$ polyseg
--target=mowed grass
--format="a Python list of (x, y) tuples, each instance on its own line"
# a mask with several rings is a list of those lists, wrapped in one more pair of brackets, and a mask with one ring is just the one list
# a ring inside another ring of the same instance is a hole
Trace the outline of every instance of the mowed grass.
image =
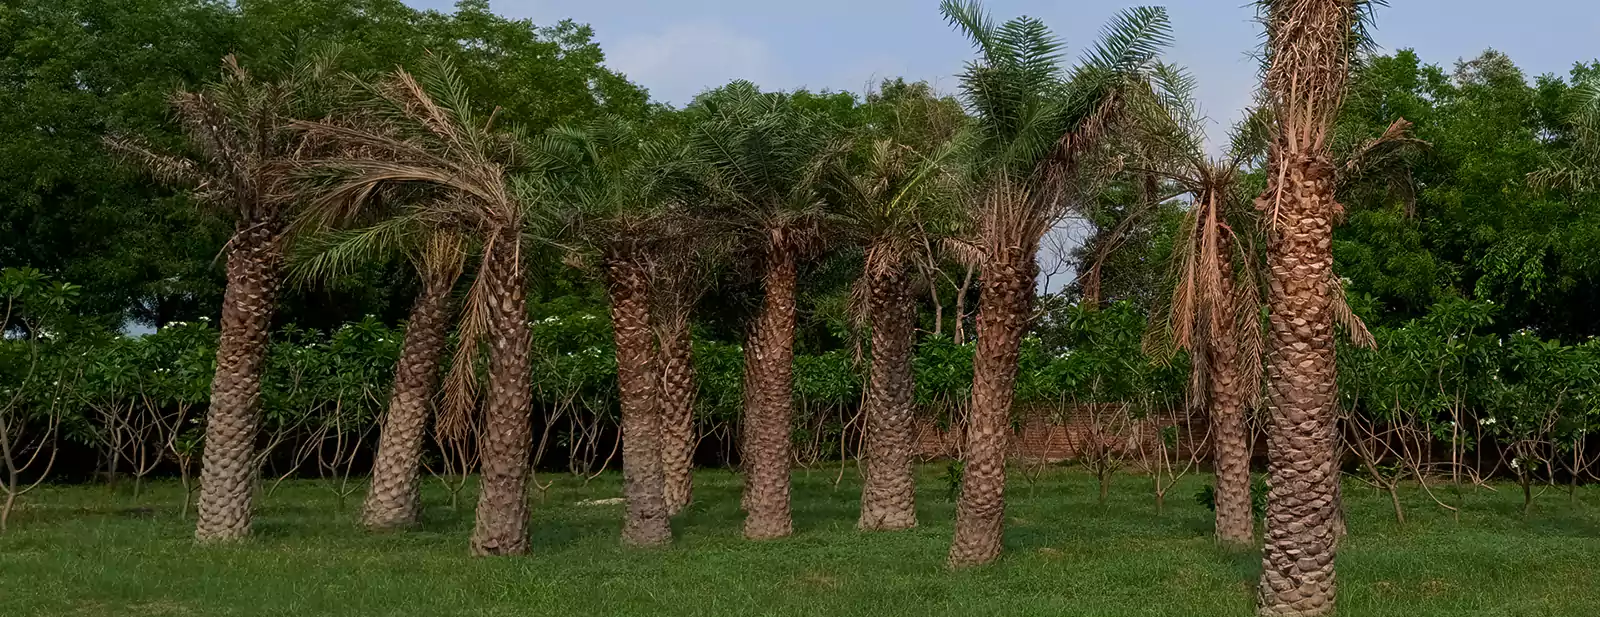
[[(954, 517), (939, 467), (919, 469), (919, 530), (865, 534), (854, 529), (859, 486), (853, 466), (836, 486), (837, 467), (794, 472), (794, 537), (755, 544), (740, 538), (739, 479), (726, 471), (702, 471), (697, 477), (696, 502), (675, 524), (677, 543), (664, 551), (629, 551), (618, 544), (622, 506), (580, 503), (619, 496), (619, 477), (610, 474), (586, 485), (570, 476), (540, 475), (556, 484), (532, 507), (532, 553), (524, 557), (477, 559), (466, 556), (472, 520), (470, 494), (459, 512), (450, 510), (445, 494), (429, 485), (425, 525), (415, 532), (371, 536), (357, 528), (358, 492), (341, 512), (332, 491), (316, 480), (286, 483), (270, 496), (259, 497), (254, 539), (236, 546), (198, 547), (191, 541), (192, 523), (177, 516), (181, 490), (173, 483), (156, 483), (139, 498), (101, 486), (45, 487), (32, 494), (0, 544), (0, 616), (294, 615), (387, 616), (485, 615), (640, 616), (725, 615), (859, 616), (897, 615), (1250, 616), (1259, 555), (1222, 552), (1212, 546), (1210, 514), (1192, 498), (1209, 477), (1192, 475), (1170, 494), (1165, 512), (1157, 514), (1146, 477), (1119, 475), (1106, 505), (1099, 505), (1093, 479), (1076, 469), (1051, 469), (1034, 484), (1012, 474), (1004, 558), (991, 566), (953, 573), (943, 566)], [(1395, 525), (1386, 496), (1352, 484), (1345, 487), (1351, 533), (1338, 559), (1342, 616), (1600, 616), (1600, 489), (1550, 490), (1525, 517), (1515, 487), (1471, 491), (1458, 522), (1419, 493), (1407, 494), (1408, 524)]]

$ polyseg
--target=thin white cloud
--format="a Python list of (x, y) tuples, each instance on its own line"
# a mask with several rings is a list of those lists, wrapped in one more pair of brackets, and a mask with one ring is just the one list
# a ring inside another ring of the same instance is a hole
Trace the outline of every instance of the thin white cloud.
[(656, 32), (627, 37), (606, 46), (609, 66), (649, 89), (654, 100), (684, 105), (705, 89), (722, 85), (734, 79), (746, 79), (762, 85), (778, 83), (774, 61), (768, 45), (759, 39), (742, 34), (720, 21), (694, 21), (671, 24)]

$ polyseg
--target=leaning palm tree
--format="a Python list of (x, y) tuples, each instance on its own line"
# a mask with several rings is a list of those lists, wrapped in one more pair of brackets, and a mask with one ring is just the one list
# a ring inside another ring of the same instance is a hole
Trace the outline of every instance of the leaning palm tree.
[(171, 100), (193, 153), (187, 157), (154, 152), (134, 138), (107, 137), (108, 146), (143, 165), (164, 182), (191, 187), (196, 201), (219, 208), (235, 219), (235, 230), (227, 245), (227, 283), (221, 312), (220, 339), (205, 432), (196, 540), (206, 542), (238, 540), (248, 536), (251, 526), (255, 444), (263, 366), (278, 290), (282, 281), (283, 241), (295, 201), (287, 161), (298, 154), (303, 144), (285, 127), (291, 118), (310, 116), (320, 105), (321, 84), (331, 72), (333, 54), (322, 54), (289, 70), (281, 80), (266, 82), (254, 77), (231, 55), (224, 59), (222, 78), (197, 90), (178, 92)]
[(1328, 139), (1344, 99), (1351, 64), (1366, 40), (1365, 25), (1377, 0), (1261, 0), (1258, 10), (1267, 31), (1263, 96), (1275, 122), (1268, 160), (1268, 186), (1257, 202), (1267, 229), (1266, 273), (1270, 316), (1266, 360), (1270, 489), (1258, 606), (1262, 615), (1321, 615), (1333, 612), (1339, 492), (1335, 341), (1338, 288), (1333, 277), (1332, 230), (1343, 209), (1335, 200), (1335, 169)]
[(477, 384), (472, 364), (480, 342), (487, 342), (489, 363), (487, 396), (478, 440), (481, 465), (480, 495), (470, 551), (479, 556), (527, 552), (526, 486), (531, 435), (530, 338), (527, 320), (523, 234), (534, 221), (535, 188), (511, 171), (519, 164), (519, 142), (494, 127), (494, 116), (476, 113), (454, 68), (442, 58), (429, 55), (417, 77), (401, 69), (376, 82), (358, 84), (363, 93), (362, 102), (349, 112), (354, 121), (297, 122), (298, 129), (346, 154), (309, 162), (325, 179), (325, 199), (354, 205), (395, 185), (424, 187), (436, 194), (408, 213), (416, 226), (463, 230), (481, 249), (482, 259), (463, 308), (460, 347), (446, 387), (456, 415), (466, 412), (475, 396), (458, 393)]
[(997, 26), (976, 2), (947, 0), (940, 6), (947, 19), (972, 39), (981, 56), (962, 75), (963, 94), (976, 117), (971, 129), (975, 215), (982, 258), (978, 333), (964, 475), (949, 563), (956, 567), (992, 562), (1000, 553), (1003, 524), (1006, 445), (1020, 342), (1026, 329), (1037, 269), (1035, 259), (1042, 236), (1071, 208), (1083, 202), (1112, 165), (1103, 154), (1102, 138), (1121, 115), (1125, 90), (1140, 81), (1170, 37), (1166, 11), (1155, 7), (1126, 10), (1109, 24), (1101, 41), (1072, 72), (1063, 71), (1059, 61), (1060, 45), (1041, 21), (1023, 16)]
[(624, 492), (628, 508), (622, 534), (623, 543), (633, 546), (660, 546), (672, 541), (663, 469), (660, 375), (651, 318), (654, 280), (667, 244), (675, 240), (666, 234), (681, 198), (695, 182), (697, 169), (684, 143), (647, 140), (642, 128), (626, 120), (606, 115), (579, 126), (562, 126), (548, 132), (539, 149), (551, 196), (563, 205), (564, 228), (557, 237), (574, 256), (598, 262), (610, 299), (622, 417)]
[(413, 265), (422, 284), (407, 321), (405, 338), (396, 367), (387, 410), (380, 420), (379, 439), (369, 490), (363, 506), (362, 524), (371, 531), (397, 530), (416, 525), (420, 511), (420, 477), (422, 452), (430, 406), (437, 394), (440, 362), (449, 330), (452, 293), (462, 273), (468, 254), (467, 236), (460, 229), (424, 224), (427, 217), (418, 214), (436, 206), (425, 203), (437, 192), (415, 187), (392, 187), (385, 199), (372, 199), (367, 194), (317, 193), (313, 182), (307, 210), (297, 219), (305, 240), (292, 254), (291, 275), (302, 280), (329, 280), (348, 273), (361, 264), (383, 260), (399, 254)]
[(865, 291), (866, 315), (871, 325), (871, 361), (866, 408), (865, 464), (859, 527), (865, 530), (892, 530), (916, 527), (914, 478), (911, 463), (914, 384), (912, 370), (916, 309), (909, 292), (911, 267), (926, 250), (940, 243), (960, 226), (953, 154), (957, 149), (954, 137), (961, 124), (962, 111), (951, 102), (937, 98), (925, 84), (897, 89), (869, 105), (885, 116), (867, 130), (855, 160), (837, 162), (830, 198), (838, 205), (838, 228), (864, 247), (865, 261), (859, 288)]
[(796, 320), (797, 268), (800, 258), (819, 240), (824, 214), (821, 190), (826, 163), (841, 150), (827, 119), (796, 107), (785, 94), (762, 93), (748, 82), (736, 82), (701, 97), (690, 110), (689, 141), (706, 163), (716, 216), (732, 226), (761, 264), (763, 297), (746, 354), (754, 354), (748, 385), (743, 452), (746, 475), (744, 505), (748, 514), (743, 531), (748, 539), (768, 539), (791, 534), (790, 490), (793, 345)]

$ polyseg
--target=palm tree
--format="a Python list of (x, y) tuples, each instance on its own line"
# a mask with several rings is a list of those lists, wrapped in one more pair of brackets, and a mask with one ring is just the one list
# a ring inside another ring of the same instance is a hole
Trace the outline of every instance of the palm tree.
[(725, 249), (714, 234), (707, 232), (705, 222), (687, 214), (670, 218), (667, 230), (663, 232), (664, 244), (658, 252), (652, 292), (654, 298), (652, 320), (658, 346), (661, 396), (661, 443), (665, 498), (669, 514), (677, 516), (692, 500), (693, 462), (698, 441), (694, 416), (697, 385), (693, 364), (690, 324), (692, 310), (714, 279)]
[(826, 163), (842, 149), (833, 138), (834, 131), (824, 117), (796, 108), (786, 95), (760, 92), (749, 82), (736, 82), (701, 97), (690, 110), (693, 125), (688, 140), (706, 162), (719, 218), (734, 226), (761, 262), (764, 295), (746, 354), (754, 354), (745, 416), (744, 464), (746, 471), (744, 505), (748, 515), (743, 530), (749, 539), (771, 539), (791, 534), (790, 489), (793, 345), (796, 316), (798, 260), (818, 241), (824, 212), (820, 189)]
[(1343, 102), (1350, 66), (1366, 38), (1365, 26), (1376, 0), (1261, 0), (1259, 10), (1267, 31), (1264, 94), (1275, 122), (1268, 162), (1268, 187), (1257, 203), (1268, 231), (1266, 271), (1270, 315), (1267, 349), (1270, 485), (1258, 609), (1262, 615), (1321, 615), (1333, 612), (1339, 491), (1335, 345), (1334, 338), (1338, 290), (1332, 274), (1332, 228), (1343, 208), (1335, 201), (1335, 173), (1328, 137)]
[(476, 383), (471, 362), (481, 341), (488, 341), (488, 389), (480, 435), (481, 487), (470, 551), (476, 555), (520, 554), (527, 551), (527, 504), (525, 496), (531, 435), (530, 340), (527, 318), (523, 241), (524, 228), (534, 222), (535, 187), (511, 172), (520, 163), (518, 141), (495, 129), (494, 116), (476, 113), (454, 68), (440, 57), (429, 56), (417, 78), (402, 69), (375, 83), (359, 84), (365, 94), (363, 103), (351, 112), (354, 121), (296, 123), (311, 138), (334, 144), (345, 154), (310, 162), (325, 178), (324, 199), (354, 205), (393, 186), (420, 186), (436, 193), (408, 211), (405, 226), (461, 229), (481, 246), (482, 260), (464, 305), (459, 350), (447, 384), (446, 398), (458, 414), (467, 410), (458, 401), (476, 399), (457, 392)]
[[(363, 505), (362, 524), (374, 532), (414, 527), (420, 513), (420, 477), (422, 450), (430, 405), (438, 391), (440, 361), (449, 330), (451, 295), (467, 260), (467, 239), (460, 229), (422, 224), (417, 212), (433, 206), (413, 201), (434, 198), (433, 192), (404, 186), (381, 199), (367, 199), (368, 195), (340, 193), (320, 195), (313, 191), (309, 206), (298, 222), (307, 231), (322, 230), (316, 234), (298, 233), (309, 238), (292, 255), (291, 272), (298, 278), (313, 280), (333, 279), (361, 263), (379, 260), (397, 251), (415, 266), (422, 288), (411, 309), (386, 414), (381, 418), (379, 443), (368, 494)], [(333, 231), (329, 228), (364, 219), (378, 219), (364, 228)], [(363, 208), (364, 200), (398, 208)]]
[(916, 255), (942, 242), (957, 222), (951, 153), (956, 150), (953, 136), (960, 127), (962, 111), (951, 102), (939, 100), (925, 84), (891, 84), (889, 89), (868, 105), (885, 116), (871, 127), (856, 161), (836, 164), (832, 198), (840, 205), (839, 227), (864, 247), (865, 261), (860, 288), (866, 290), (866, 307), (871, 326), (871, 362), (866, 410), (865, 466), (859, 527), (865, 530), (894, 530), (916, 527), (915, 488), (911, 459), (913, 382), (912, 365), (916, 309), (909, 294), (910, 268)]
[(660, 546), (672, 541), (663, 470), (660, 373), (651, 318), (653, 293), (651, 287), (665, 246), (675, 240), (665, 234), (679, 199), (693, 183), (697, 169), (685, 144), (646, 140), (640, 128), (621, 118), (601, 117), (582, 126), (563, 126), (549, 132), (541, 149), (553, 186), (549, 192), (565, 205), (567, 224), (560, 238), (571, 242), (570, 252), (599, 260), (610, 299), (622, 414), (624, 490), (628, 506), (622, 542), (634, 546)]
[(222, 210), (235, 219), (235, 230), (227, 245), (227, 283), (221, 311), (220, 339), (205, 432), (196, 539), (201, 542), (233, 541), (250, 535), (253, 464), (263, 365), (278, 290), (282, 281), (283, 242), (294, 200), (287, 163), (302, 147), (291, 131), (283, 130), (290, 118), (303, 117), (318, 106), (321, 81), (331, 72), (333, 55), (324, 53), (291, 69), (278, 81), (262, 82), (246, 71), (232, 54), (224, 59), (222, 78), (195, 91), (180, 91), (171, 100), (193, 155), (184, 156), (156, 153), (131, 137), (107, 137), (106, 145), (143, 165), (163, 182), (190, 187), (196, 201)]
[(1265, 124), (1261, 114), (1251, 113), (1235, 130), (1227, 158), (1213, 158), (1205, 155), (1203, 122), (1193, 101), (1194, 80), (1177, 67), (1161, 64), (1154, 74), (1150, 111), (1137, 123), (1143, 172), (1175, 182), (1179, 190), (1192, 196), (1192, 205), (1185, 214), (1172, 258), (1174, 286), (1164, 319), (1152, 320), (1152, 352), (1164, 358), (1179, 350), (1189, 351), (1193, 373), (1190, 400), (1206, 408), (1214, 441), (1216, 539), (1229, 547), (1249, 547), (1255, 542), (1250, 473), (1251, 442), (1245, 414), (1259, 399), (1262, 337), (1258, 275), (1258, 220), (1251, 200), (1242, 188), (1246, 166), (1264, 148)]
[(992, 562), (1000, 554), (1003, 523), (1006, 445), (1020, 342), (1027, 325), (1037, 268), (1035, 258), (1042, 235), (1092, 190), (1093, 180), (1111, 167), (1101, 156), (1101, 139), (1119, 117), (1126, 89), (1139, 82), (1171, 35), (1165, 11), (1156, 7), (1125, 10), (1108, 25), (1100, 42), (1070, 74), (1062, 70), (1059, 60), (1060, 46), (1041, 21), (1023, 16), (997, 26), (975, 1), (945, 0), (940, 7), (948, 20), (971, 38), (981, 54), (962, 75), (963, 94), (977, 117), (972, 127), (974, 207), (982, 256), (978, 336), (964, 475), (949, 563), (956, 567)]

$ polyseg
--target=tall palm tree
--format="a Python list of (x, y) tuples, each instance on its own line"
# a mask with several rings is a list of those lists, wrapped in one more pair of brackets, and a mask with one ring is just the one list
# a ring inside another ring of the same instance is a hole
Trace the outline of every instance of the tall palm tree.
[(1268, 161), (1268, 187), (1257, 203), (1266, 222), (1269, 329), (1267, 352), (1270, 481), (1258, 609), (1262, 615), (1321, 615), (1333, 612), (1335, 592), (1335, 553), (1339, 513), (1334, 335), (1338, 289), (1333, 279), (1332, 229), (1343, 209), (1335, 200), (1335, 167), (1329, 147), (1329, 136), (1344, 99), (1350, 66), (1366, 38), (1365, 25), (1377, 0), (1261, 0), (1258, 11), (1267, 30), (1264, 91), (1267, 106), (1275, 121)]
[(634, 546), (659, 546), (672, 541), (663, 470), (660, 372), (652, 323), (652, 287), (665, 245), (674, 240), (666, 234), (676, 207), (697, 176), (697, 168), (685, 143), (649, 140), (640, 127), (617, 117), (601, 117), (581, 126), (562, 126), (549, 132), (540, 149), (552, 186), (550, 193), (563, 204), (567, 223), (560, 236), (571, 252), (598, 260), (610, 298), (622, 414), (624, 491), (628, 506), (622, 542)]
[(421, 186), (438, 194), (409, 210), (410, 225), (464, 230), (481, 247), (482, 259), (463, 309), (461, 345), (449, 384), (476, 383), (471, 363), (480, 340), (488, 342), (488, 387), (479, 442), (481, 469), (480, 493), (470, 551), (476, 555), (520, 554), (527, 551), (527, 503), (525, 494), (531, 441), (530, 338), (527, 320), (523, 233), (534, 221), (537, 188), (512, 172), (521, 164), (519, 142), (494, 126), (494, 115), (477, 114), (454, 68), (442, 58), (429, 56), (417, 76), (400, 69), (380, 81), (359, 84), (365, 94), (359, 107), (350, 111), (353, 121), (302, 122), (295, 125), (314, 139), (336, 144), (342, 155), (310, 162), (326, 178), (325, 199), (355, 204), (394, 185)]
[(790, 491), (793, 344), (796, 319), (797, 268), (800, 258), (817, 242), (824, 212), (821, 190), (826, 162), (841, 151), (828, 120), (816, 114), (797, 108), (785, 94), (762, 93), (748, 82), (736, 82), (701, 97), (690, 110), (693, 125), (688, 140), (708, 164), (708, 178), (721, 219), (734, 226), (761, 263), (763, 298), (746, 353), (756, 355), (748, 365), (755, 372), (747, 382), (755, 387), (746, 397), (744, 454), (746, 474), (744, 505), (748, 513), (743, 532), (749, 539), (771, 539), (791, 534)]
[(959, 224), (953, 168), (954, 136), (961, 126), (961, 108), (936, 98), (926, 84), (896, 86), (868, 105), (884, 115), (868, 129), (854, 162), (837, 162), (831, 195), (839, 208), (840, 228), (865, 248), (865, 261), (860, 288), (865, 290), (867, 315), (871, 325), (871, 362), (866, 410), (865, 464), (859, 528), (867, 530), (909, 529), (917, 525), (911, 455), (913, 383), (912, 364), (916, 311), (909, 292), (910, 268), (917, 255), (942, 242)]
[(1247, 410), (1255, 405), (1260, 390), (1262, 333), (1260, 315), (1258, 218), (1243, 185), (1246, 164), (1256, 159), (1265, 145), (1265, 124), (1261, 114), (1252, 113), (1235, 129), (1228, 155), (1222, 159), (1206, 156), (1204, 126), (1192, 96), (1194, 80), (1179, 68), (1162, 65), (1155, 71), (1149, 107), (1137, 125), (1141, 171), (1173, 182), (1194, 201), (1185, 214), (1172, 258), (1173, 290), (1163, 319), (1152, 320), (1152, 351), (1163, 358), (1178, 350), (1189, 351), (1193, 373), (1190, 400), (1206, 409), (1213, 438), (1213, 463), (1216, 472), (1215, 525), (1217, 542), (1234, 548), (1254, 545), (1254, 519), (1250, 490), (1250, 436), (1246, 423)]
[(263, 364), (282, 275), (284, 235), (295, 202), (287, 163), (302, 146), (285, 124), (292, 118), (309, 116), (320, 105), (324, 79), (331, 73), (333, 54), (323, 52), (289, 70), (279, 81), (261, 81), (243, 68), (232, 54), (223, 60), (222, 78), (195, 91), (180, 91), (171, 100), (193, 155), (185, 156), (156, 153), (130, 137), (107, 137), (106, 145), (143, 165), (162, 181), (191, 188), (195, 200), (224, 211), (235, 220), (235, 230), (227, 245), (227, 283), (222, 306), (217, 364), (206, 420), (196, 539), (201, 542), (235, 541), (250, 535), (254, 458)]
[(658, 252), (652, 292), (654, 297), (652, 320), (658, 346), (661, 396), (661, 445), (665, 495), (669, 514), (677, 516), (692, 500), (693, 462), (698, 441), (694, 415), (697, 386), (692, 357), (691, 312), (710, 285), (724, 257), (725, 243), (718, 242), (716, 234), (708, 232), (705, 222), (688, 211), (671, 218), (663, 234), (664, 244)]
[[(297, 221), (306, 240), (292, 255), (291, 273), (300, 279), (315, 280), (334, 278), (365, 262), (381, 260), (398, 251), (414, 266), (422, 284), (409, 315), (404, 342), (397, 362), (387, 411), (380, 420), (379, 442), (369, 489), (363, 507), (362, 524), (371, 531), (397, 530), (416, 525), (420, 511), (421, 458), (430, 406), (437, 394), (440, 362), (449, 330), (452, 293), (467, 260), (467, 236), (459, 229), (424, 224), (415, 211), (433, 206), (415, 201), (435, 198), (434, 191), (394, 186), (385, 199), (369, 199), (369, 195), (341, 193), (317, 194), (313, 185), (309, 206)], [(338, 229), (358, 221), (369, 225), (353, 229)], [(380, 207), (366, 207), (367, 200)]]
[(1041, 21), (1023, 16), (997, 26), (976, 1), (945, 0), (940, 7), (948, 20), (972, 39), (981, 56), (962, 75), (963, 95), (977, 117), (972, 126), (974, 205), (982, 257), (978, 335), (964, 475), (949, 563), (954, 567), (990, 562), (1000, 555), (1003, 524), (1006, 444), (1020, 341), (1026, 329), (1037, 269), (1035, 258), (1042, 237), (1068, 209), (1080, 203), (1110, 166), (1100, 155), (1102, 138), (1121, 114), (1125, 90), (1141, 81), (1170, 36), (1166, 12), (1158, 8), (1126, 9), (1107, 26), (1101, 41), (1071, 72), (1062, 70), (1059, 57), (1061, 47)]

